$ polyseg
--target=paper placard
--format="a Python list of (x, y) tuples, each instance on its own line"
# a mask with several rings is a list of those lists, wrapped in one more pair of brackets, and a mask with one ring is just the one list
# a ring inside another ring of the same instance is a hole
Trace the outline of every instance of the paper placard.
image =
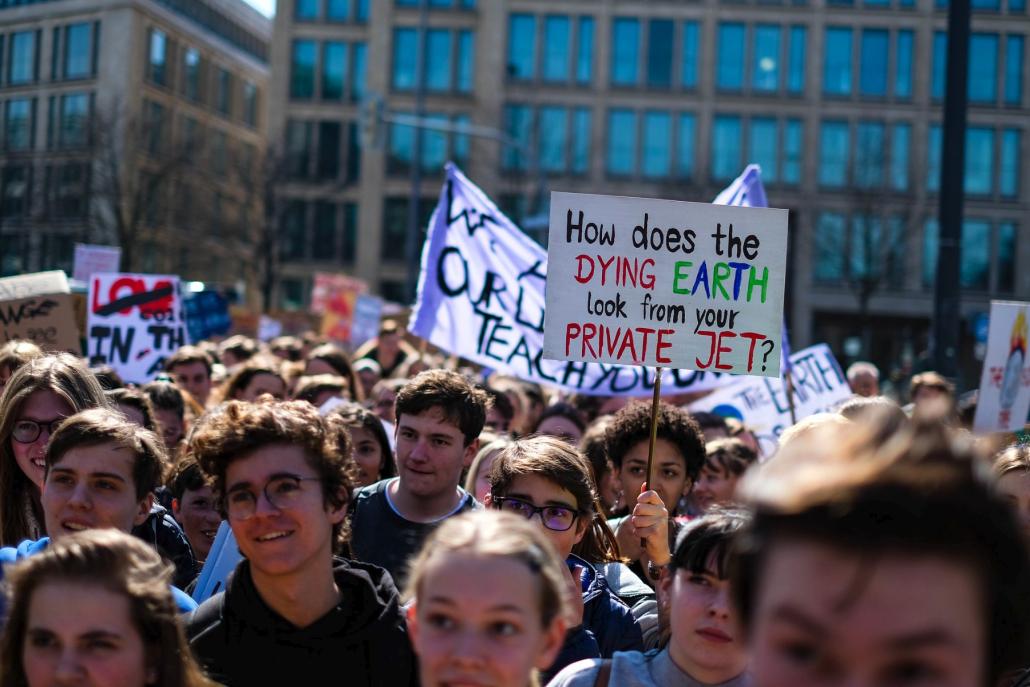
[(66, 274), (60, 270), (55, 270), (10, 277), (0, 278), (0, 301), (12, 300), (36, 295), (63, 294), (71, 293)]
[(216, 536), (203, 567), (197, 579), (192, 598), (199, 604), (219, 592), (223, 591), (228, 578), (242, 559), (238, 546), (232, 531), (227, 522), (223, 520), (220, 524)]
[(112, 366), (126, 382), (144, 383), (152, 380), (163, 368), (164, 360), (189, 341), (180, 282), (178, 276), (120, 273), (94, 274), (90, 281), (87, 335), (87, 356), (91, 364), (106, 364)]
[(121, 248), (118, 247), (75, 243), (73, 279), (87, 284), (94, 273), (111, 273), (116, 272), (120, 269)]
[(989, 329), (974, 421), (974, 431), (983, 432), (1020, 430), (1024, 427), (1030, 407), (1030, 361), (1028, 357), (1028, 329), (1030, 325), (1030, 303), (1020, 302), (992, 301), (989, 319)]
[(0, 302), (0, 344), (15, 339), (22, 339), (30, 341), (46, 350), (71, 352), (77, 355), (81, 354), (80, 333), (76, 323), (75, 296), (68, 294), (50, 294)]
[(553, 359), (668, 367), (778, 377), (786, 263), (788, 214), (786, 210), (556, 192), (551, 194), (544, 355)]

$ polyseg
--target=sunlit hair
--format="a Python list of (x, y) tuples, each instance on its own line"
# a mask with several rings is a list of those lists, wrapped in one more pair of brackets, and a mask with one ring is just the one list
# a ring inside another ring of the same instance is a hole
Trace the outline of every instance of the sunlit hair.
[(489, 558), (506, 558), (524, 564), (534, 575), (538, 582), (537, 587), (538, 610), (541, 626), (546, 628), (557, 618), (566, 618), (569, 613), (565, 567), (547, 536), (537, 527), (520, 517), (498, 511), (481, 510), (446, 519), (427, 539), (420, 552), (411, 563), (405, 596), (408, 600), (426, 596), (425, 583), (428, 569), (438, 560), (445, 560), (461, 555)]
[[(261, 448), (274, 445), (295, 446), (302, 449), (308, 465), (316, 471), (321, 481), (324, 501), (336, 509), (346, 506), (353, 486), (349, 446), (341, 448), (334, 433), (330, 431), (316, 409), (309, 403), (296, 401), (255, 403), (229, 401), (200, 417), (188, 440), (189, 450), (211, 480), (214, 491), (221, 497), (225, 492), (226, 473), (229, 465)], [(334, 544), (339, 547), (346, 541), (348, 530), (344, 521), (333, 526)]]
[(460, 374), (446, 370), (429, 370), (419, 374), (400, 389), (395, 402), (395, 414), (399, 424), (403, 415), (417, 415), (437, 407), (448, 422), (455, 424), (463, 434), (465, 447), (469, 445), (482, 433), (490, 403), (489, 395)]
[(298, 379), (292, 396), (293, 400), (305, 401), (314, 405), (319, 396), (325, 393), (329, 393), (346, 398), (351, 398), (349, 383), (345, 377), (328, 374), (319, 374), (321, 375), (302, 376)]
[(44, 354), (42, 349), (35, 344), (29, 341), (16, 339), (8, 342), (0, 346), (0, 371), (5, 370), (10, 374), (12, 374), (29, 361)]
[[(683, 457), (685, 471), (692, 484), (696, 481), (705, 460), (705, 439), (700, 425), (686, 410), (661, 402), (657, 417), (657, 438), (666, 440), (673, 444)], [(633, 402), (618, 411), (606, 430), (607, 455), (615, 467), (620, 469), (626, 454), (638, 443), (649, 441), (651, 432), (651, 403)]]
[(709, 469), (730, 476), (738, 476), (744, 473), (749, 467), (757, 462), (757, 453), (740, 439), (731, 438), (715, 439), (706, 444), (706, 461), (705, 466)]
[(214, 683), (205, 678), (192, 656), (182, 626), (178, 620), (178, 610), (169, 586), (173, 570), (152, 547), (134, 536), (111, 529), (97, 529), (69, 535), (51, 544), (45, 551), (23, 560), (7, 572), (9, 602), (7, 623), (0, 648), (0, 673), (4, 687), (29, 687), (23, 660), (23, 650), (30, 621), (29, 612), (33, 594), (42, 586), (51, 583), (100, 587), (112, 593), (122, 595), (128, 600), (131, 621), (143, 642), (146, 665), (156, 679), (148, 684), (154, 687), (214, 687)]
[(281, 380), (285, 391), (286, 383), (280, 372), (280, 367), (278, 359), (269, 360), (265, 358), (252, 358), (240, 365), (226, 381), (221, 391), (221, 400), (239, 400), (239, 394), (260, 374), (273, 376)]
[(995, 477), (1000, 477), (1011, 472), (1015, 472), (1030, 473), (1030, 445), (1024, 444), (1020, 444), (1010, 446), (1004, 449), (995, 456), (992, 467), (992, 471)]
[(110, 406), (97, 379), (77, 357), (64, 353), (43, 355), (29, 361), (16, 371), (6, 385), (0, 398), (0, 495), (0, 545), (14, 545), (31, 536), (28, 514), (32, 512), (32, 493), (36, 486), (31, 483), (17, 463), (12, 447), (14, 423), (20, 419), (22, 407), (34, 392), (44, 390), (54, 393), (69, 405), (73, 413), (90, 408)]
[(487, 443), (481, 446), (470, 466), (464, 486), (466, 491), (471, 494), (475, 494), (476, 490), (476, 481), (478, 480), (481, 467), (487, 459), (505, 449), (512, 444), (512, 440), (507, 438), (498, 438)]
[(580, 519), (587, 523), (585, 534), (573, 549), (573, 553), (593, 564), (610, 562), (620, 560), (618, 544), (612, 531), (605, 520), (594, 483), (591, 466), (583, 454), (563, 440), (548, 436), (537, 436), (513, 441), (496, 459), (491, 470), (491, 500), (506, 497), (516, 479), (525, 476), (537, 476), (545, 479), (574, 495)]
[(201, 348), (197, 346), (187, 345), (181, 347), (171, 356), (164, 361), (164, 369), (169, 372), (174, 374), (174, 368), (177, 366), (198, 362), (203, 364), (209, 376), (211, 375), (213, 365), (211, 357)]
[(363, 389), (357, 378), (350, 360), (346, 353), (332, 344), (323, 344), (311, 350), (306, 359), (308, 364), (314, 360), (321, 360), (331, 367), (335, 374), (347, 380), (351, 396), (354, 400), (359, 402), (363, 400)]
[(825, 425), (784, 446), (773, 459), (745, 476), (739, 492), (755, 514), (751, 525), (741, 534), (731, 572), (732, 590), (745, 627), (751, 622), (761, 589), (763, 572), (771, 551), (784, 541), (806, 541), (874, 561), (887, 556), (930, 557), (951, 561), (972, 571), (980, 587), (987, 640), (984, 685), (994, 685), (1003, 671), (1027, 665), (1030, 622), (1030, 560), (1020, 530), (1007, 504), (992, 492), (983, 463), (966, 437), (951, 433), (939, 419), (916, 417), (910, 425), (885, 438), (876, 428)]

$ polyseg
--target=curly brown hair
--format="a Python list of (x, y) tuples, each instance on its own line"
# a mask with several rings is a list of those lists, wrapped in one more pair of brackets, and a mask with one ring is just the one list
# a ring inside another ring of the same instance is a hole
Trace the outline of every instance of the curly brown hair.
[[(658, 414), (657, 438), (667, 440), (677, 447), (684, 459), (686, 472), (692, 482), (696, 481), (706, 459), (705, 440), (700, 426), (687, 411), (661, 402)], [(649, 440), (651, 428), (651, 404), (636, 402), (628, 405), (616, 413), (605, 433), (608, 457), (617, 469), (621, 467), (624, 456), (639, 442)]]
[[(262, 447), (274, 444), (283, 444), (301, 447), (309, 464), (319, 474), (325, 503), (335, 508), (343, 508), (348, 504), (353, 485), (350, 442), (339, 442), (336, 432), (331, 432), (316, 409), (308, 403), (295, 401), (259, 403), (229, 401), (201, 417), (190, 438), (190, 451), (206, 474), (211, 478), (214, 491), (219, 495), (224, 494), (226, 472), (229, 465)], [(334, 543), (338, 549), (346, 543), (349, 532), (345, 521), (333, 527)]]

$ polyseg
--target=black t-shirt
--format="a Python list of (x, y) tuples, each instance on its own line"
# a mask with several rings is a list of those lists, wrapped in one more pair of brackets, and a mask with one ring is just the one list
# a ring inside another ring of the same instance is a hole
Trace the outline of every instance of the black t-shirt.
[(413, 522), (401, 516), (390, 501), (388, 495), (388, 487), (399, 478), (390, 478), (362, 488), (356, 492), (351, 518), (351, 544), (352, 554), (355, 559), (383, 567), (389, 571), (399, 588), (403, 589), (408, 563), (419, 551), (427, 536), (447, 517), (480, 507), (472, 496), (459, 487), (461, 500), (457, 508), (445, 517), (430, 523)]

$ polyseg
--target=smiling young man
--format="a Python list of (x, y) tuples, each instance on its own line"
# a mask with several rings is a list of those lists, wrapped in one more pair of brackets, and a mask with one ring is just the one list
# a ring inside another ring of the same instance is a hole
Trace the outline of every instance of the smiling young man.
[(350, 490), (349, 444), (341, 447), (313, 407), (305, 402), (248, 403), (232, 401), (203, 416), (191, 438), (191, 450), (222, 499), (223, 510), (245, 560), (240, 563), (223, 591), (204, 602), (187, 621), (187, 631), (194, 654), (214, 679), (227, 686), (267, 684), (323, 684), (330, 675), (348, 684), (410, 685), (415, 683), (417, 672), (395, 586), (387, 573), (375, 566), (333, 557), (334, 548), (345, 541), (347, 507)]
[(384, 567), (402, 584), (409, 560), (417, 553), (428, 534), (446, 518), (477, 507), (475, 499), (459, 486), (462, 471), (470, 465), (478, 449), (478, 437), (485, 423), (489, 401), (486, 393), (455, 372), (433, 370), (421, 373), (401, 389), (396, 398), (396, 452), (398, 476), (366, 487), (357, 491), (352, 516), (352, 549), (356, 558)]
[[(3, 566), (44, 550), (51, 542), (72, 533), (90, 529), (113, 528), (127, 533), (147, 519), (153, 504), (153, 491), (160, 482), (165, 463), (161, 440), (153, 433), (129, 421), (117, 410), (98, 408), (81, 412), (63, 421), (51, 437), (45, 453), (45, 473), (41, 500), (48, 537), (22, 542), (19, 546), (0, 549), (0, 578)], [(191, 611), (197, 605), (182, 592), (173, 588), (173, 593), (181, 611)]]
[(172, 495), (172, 512), (175, 519), (181, 526), (195, 555), (198, 567), (205, 561), (213, 543), (221, 522), (221, 516), (218, 510), (215, 496), (196, 460), (190, 456), (180, 461), (169, 483), (169, 488)]

